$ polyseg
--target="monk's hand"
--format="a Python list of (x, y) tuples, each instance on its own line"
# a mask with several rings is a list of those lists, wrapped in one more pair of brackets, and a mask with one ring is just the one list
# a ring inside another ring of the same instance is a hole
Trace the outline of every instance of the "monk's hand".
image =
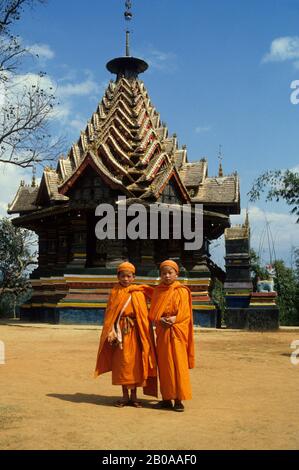
[(107, 339), (109, 344), (111, 344), (111, 345), (115, 343), (117, 339), (117, 336), (115, 331), (114, 328), (108, 333), (108, 335)]
[(162, 327), (167, 328), (169, 328), (174, 324), (176, 316), (172, 316), (170, 317), (163, 317), (160, 319), (160, 323)]

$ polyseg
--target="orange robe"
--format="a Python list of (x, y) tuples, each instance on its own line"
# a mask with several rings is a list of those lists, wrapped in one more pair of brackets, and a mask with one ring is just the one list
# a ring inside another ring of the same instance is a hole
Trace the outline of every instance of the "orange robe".
[[(153, 337), (150, 328), (148, 317), (148, 312), (145, 295), (150, 296), (152, 291), (152, 287), (132, 285), (128, 287), (124, 287), (118, 285), (112, 289), (108, 302), (98, 351), (95, 372), (95, 377), (107, 372), (112, 371), (112, 381), (113, 385), (123, 385), (133, 388), (141, 385), (144, 389), (144, 393), (148, 395), (157, 396), (157, 371)], [(108, 342), (108, 334), (119, 320), (119, 326), (122, 331), (122, 348), (117, 345), (110, 345)], [(131, 299), (128, 304), (127, 301), (131, 294)]]
[[(161, 393), (164, 400), (176, 399), (185, 400), (192, 399), (189, 369), (194, 368), (194, 349), (193, 326), (192, 303), (190, 290), (179, 282), (177, 280), (169, 286), (162, 284), (158, 285), (154, 290), (149, 315), (150, 320), (154, 321), (156, 325), (157, 358)], [(166, 316), (176, 316), (175, 322), (171, 327), (166, 328), (161, 325), (159, 319)]]

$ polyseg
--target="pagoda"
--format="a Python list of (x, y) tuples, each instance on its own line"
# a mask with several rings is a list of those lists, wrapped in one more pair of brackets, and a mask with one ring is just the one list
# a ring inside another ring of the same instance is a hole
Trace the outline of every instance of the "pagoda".
[[(192, 291), (195, 323), (205, 326), (217, 326), (217, 309), (210, 296), (214, 280), (218, 278), (224, 281), (225, 273), (210, 259), (209, 248), (211, 241), (219, 238), (230, 225), (229, 214), (240, 214), (239, 178), (236, 173), (224, 176), (220, 163), (219, 174), (214, 177), (208, 176), (208, 162), (204, 158), (192, 162), (188, 160), (186, 147), (179, 148), (176, 134), (171, 135), (151, 101), (143, 81), (138, 77), (149, 68), (146, 62), (129, 54), (129, 30), (126, 35), (126, 55), (112, 60), (107, 64), (107, 70), (116, 76), (109, 84), (102, 99), (83, 132), (66, 155), (59, 158), (56, 168), (45, 167), (38, 187), (35, 182), (27, 186), (23, 180), (8, 210), (8, 214), (19, 214), (13, 220), (13, 225), (34, 231), (38, 237), (38, 266), (31, 275), (33, 291), (31, 299), (21, 307), (21, 318), (25, 320), (68, 323), (101, 323), (109, 292), (116, 281), (115, 266), (123, 260), (129, 260), (135, 264), (137, 269), (136, 282), (154, 285), (159, 282), (158, 264), (169, 257), (180, 263), (182, 280)], [(115, 239), (98, 240), (95, 233), (95, 227), (98, 220), (94, 212), (99, 203), (110, 203), (117, 209), (118, 196), (125, 196), (128, 204), (138, 202), (146, 207), (150, 204), (183, 205), (203, 204), (203, 245), (199, 250), (189, 251), (184, 250), (184, 240), (171, 239), (145, 240)]]
[(279, 327), (279, 309), (276, 302), (277, 298), (277, 293), (268, 291), (254, 292), (250, 269), (251, 269), (250, 242), (250, 230), (248, 210), (244, 224), (231, 227), (226, 229), (224, 235), (225, 239), (226, 257), (226, 279), (224, 285), (226, 301), (225, 323), (228, 328), (254, 330), (258, 331), (277, 330)]

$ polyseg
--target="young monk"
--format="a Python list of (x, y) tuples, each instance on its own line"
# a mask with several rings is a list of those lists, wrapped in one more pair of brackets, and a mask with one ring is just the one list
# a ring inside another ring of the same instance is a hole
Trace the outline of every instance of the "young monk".
[[(191, 386), (190, 382), (189, 369), (194, 367), (194, 347), (191, 291), (177, 280), (179, 269), (177, 263), (171, 260), (166, 260), (160, 266), (160, 271), (161, 283), (154, 289), (149, 316), (150, 320), (154, 321), (156, 328), (156, 340), (157, 356), (160, 384), (160, 388), (163, 400), (153, 407), (158, 408), (168, 408), (180, 412), (184, 411), (184, 406), (181, 400), (186, 400), (191, 399)], [(171, 403), (174, 399), (174, 405)]]
[(135, 266), (127, 261), (118, 266), (117, 272), (118, 284), (112, 290), (109, 298), (105, 315), (103, 328), (100, 340), (95, 372), (95, 377), (112, 370), (112, 385), (122, 385), (122, 398), (114, 404), (118, 407), (123, 407), (129, 405), (140, 408), (141, 404), (137, 399), (137, 387), (144, 387), (144, 393), (148, 395), (157, 396), (157, 378), (155, 353), (149, 325), (148, 312), (145, 295), (151, 296), (152, 288), (142, 285), (138, 286), (133, 284), (135, 277)]

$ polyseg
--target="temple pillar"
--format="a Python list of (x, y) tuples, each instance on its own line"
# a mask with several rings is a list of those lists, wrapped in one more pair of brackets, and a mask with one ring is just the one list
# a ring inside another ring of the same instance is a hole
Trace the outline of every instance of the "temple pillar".
[(71, 268), (73, 267), (80, 268), (84, 269), (86, 262), (86, 239), (87, 227), (85, 214), (79, 212), (73, 216), (70, 222), (71, 241), (70, 246), (70, 260), (67, 267)]
[(48, 240), (47, 245), (47, 267), (52, 270), (55, 269), (56, 264), (57, 260), (57, 252), (58, 244), (57, 235), (57, 231), (56, 227), (50, 227), (52, 228), (48, 228), (47, 233)]
[(107, 248), (107, 252), (106, 267), (109, 268), (113, 268), (117, 267), (120, 263), (127, 259), (125, 247), (124, 249), (124, 241), (115, 239), (116, 240), (110, 240), (108, 239), (106, 244)]
[(141, 253), (140, 259), (141, 257), (141, 268), (151, 270), (156, 268), (156, 266), (154, 258), (154, 241), (152, 240), (142, 240), (141, 242), (140, 255)]
[(47, 249), (48, 239), (47, 232), (48, 231), (44, 230), (37, 233), (37, 234), (39, 238), (38, 260), (38, 264), (39, 268), (42, 268), (46, 266), (47, 262)]
[(68, 227), (64, 226), (59, 226), (58, 229), (58, 240), (57, 261), (57, 266), (58, 268), (62, 268), (67, 265), (68, 259)]

